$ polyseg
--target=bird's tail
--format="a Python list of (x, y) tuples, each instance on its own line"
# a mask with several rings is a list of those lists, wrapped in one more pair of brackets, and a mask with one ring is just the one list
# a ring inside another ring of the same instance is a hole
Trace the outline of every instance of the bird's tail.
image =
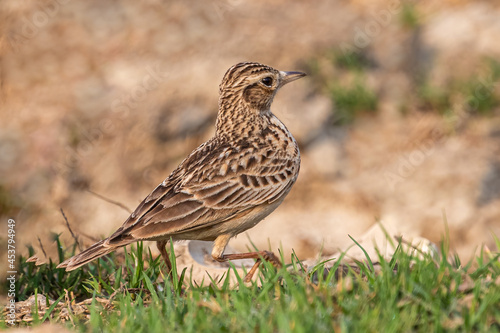
[(118, 248), (115, 246), (111, 246), (105, 243), (106, 240), (102, 240), (84, 251), (66, 260), (57, 266), (57, 268), (66, 268), (66, 271), (71, 271), (80, 267), (96, 259), (112, 252)]

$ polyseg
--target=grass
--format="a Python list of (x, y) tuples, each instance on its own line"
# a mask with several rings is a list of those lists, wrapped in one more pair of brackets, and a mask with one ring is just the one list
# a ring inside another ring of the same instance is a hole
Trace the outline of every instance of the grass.
[[(377, 60), (372, 57), (368, 49), (357, 50), (353, 49), (332, 48), (326, 50), (319, 55), (309, 59), (303, 64), (305, 70), (310, 76), (313, 89), (319, 91), (330, 99), (332, 103), (332, 125), (350, 125), (363, 117), (376, 114), (379, 110), (379, 101), (388, 96), (371, 88), (366, 78), (378, 68)], [(500, 105), (500, 90), (498, 86), (500, 79), (500, 61), (497, 59), (485, 57), (473, 72), (466, 75), (454, 75), (441, 83), (433, 82), (431, 72), (421, 75), (408, 95), (408, 99), (401, 102), (400, 110), (404, 116), (414, 111), (433, 112), (445, 117), (455, 117), (464, 113), (474, 117), (487, 117), (498, 113)], [(401, 21), (405, 27), (413, 29), (420, 25), (419, 14), (414, 4), (404, 4), (401, 13)]]
[(432, 85), (425, 79), (417, 89), (417, 103), (420, 109), (436, 112), (442, 115), (446, 115), (453, 111), (454, 106), (453, 101), (454, 97), (461, 96), (463, 109), (471, 115), (486, 116), (490, 115), (497, 109), (500, 104), (500, 96), (496, 87), (500, 81), (500, 64), (499, 60), (486, 58), (483, 62), (481, 68), (477, 70), (475, 75), (469, 77), (461, 80), (452, 80), (440, 86)]
[(424, 82), (417, 88), (417, 95), (419, 104), (421, 109), (426, 110), (431, 110), (443, 115), (450, 111), (452, 108), (452, 98), (453, 90), (450, 86), (440, 87), (430, 85), (428, 82)]
[(417, 28), (420, 24), (421, 19), (419, 14), (416, 8), (415, 4), (406, 2), (402, 4), (402, 7), (400, 15), (400, 21), (403, 27), (404, 27), (408, 29), (413, 29)]
[[(70, 273), (55, 268), (54, 262), (38, 268), (22, 259), (18, 286), (22, 286), (18, 293), (20, 301), (34, 295), (57, 301), (39, 309), (35, 307), (31, 310), (33, 321), (21, 322), (18, 326), (38, 326), (42, 321), (61, 322), (71, 330), (99, 332), (214, 332), (317, 332), (345, 331), (360, 332), (389, 332), (500, 331), (500, 269), (499, 254), (483, 250), (477, 258), (463, 264), (457, 256), (448, 256), (445, 242), (439, 258), (404, 249), (399, 243), (392, 259), (386, 260), (380, 255), (376, 258), (370, 258), (353, 266), (343, 266), (347, 274), (337, 278), (338, 262), (321, 263), (309, 270), (304, 269), (296, 257), (292, 255), (290, 267), (276, 270), (266, 262), (258, 276), (258, 283), (244, 284), (237, 270), (231, 269), (217, 281), (212, 280), (208, 286), (199, 286), (192, 281), (188, 271), (180, 272), (179, 284), (173, 285), (161, 275), (162, 261), (152, 257), (139, 242), (124, 258), (114, 255)], [(64, 245), (55, 237), (61, 248), (61, 260), (75, 250), (73, 245), (67, 253), (62, 252)], [(230, 284), (229, 274), (235, 275), (240, 284), (235, 286)]]
[(362, 114), (369, 113), (373, 113), (377, 111), (378, 100), (376, 94), (365, 85), (361, 79), (357, 79), (353, 84), (347, 86), (342, 84), (337, 83), (329, 85), (329, 91), (336, 110), (336, 123), (343, 125), (351, 123)]
[(469, 107), (469, 112), (484, 115), (488, 115), (492, 113), (492, 111), (500, 105), (500, 97), (495, 87), (500, 80), (500, 62), (495, 59), (485, 59), (487, 69), (487, 73), (481, 78), (472, 78), (464, 84), (464, 88), (463, 88), (467, 103)]
[(304, 64), (305, 70), (310, 76), (315, 87), (332, 100), (333, 125), (349, 125), (353, 123), (360, 117), (369, 113), (376, 113), (378, 106), (378, 96), (369, 86), (366, 82), (366, 71), (374, 68), (378, 65), (364, 52), (351, 51), (347, 50), (330, 49), (318, 57), (309, 59), (309, 61)]
[(373, 60), (369, 59), (366, 52), (357, 52), (353, 51), (347, 52), (343, 52), (338, 50), (330, 51), (329, 57), (331, 62), (338, 68), (350, 71), (362, 72), (367, 69), (375, 67)]

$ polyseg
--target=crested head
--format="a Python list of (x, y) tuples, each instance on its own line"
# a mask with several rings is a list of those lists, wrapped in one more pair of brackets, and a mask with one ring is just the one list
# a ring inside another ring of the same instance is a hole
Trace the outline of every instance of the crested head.
[(254, 62), (242, 62), (231, 67), (224, 76), (219, 88), (219, 113), (217, 121), (217, 132), (233, 130), (235, 126), (240, 126), (247, 122), (253, 122), (259, 124), (261, 117), (270, 116), (270, 110), (271, 104), (278, 90), (286, 84), (307, 75), (300, 72), (283, 72), (262, 64)]

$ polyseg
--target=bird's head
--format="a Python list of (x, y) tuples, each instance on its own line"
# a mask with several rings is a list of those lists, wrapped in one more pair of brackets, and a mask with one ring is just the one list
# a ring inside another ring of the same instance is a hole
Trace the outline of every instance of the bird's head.
[(267, 111), (269, 110), (274, 97), (279, 89), (286, 84), (307, 75), (301, 72), (289, 72), (279, 71), (273, 68), (259, 63), (251, 62), (242, 62), (231, 67), (226, 73), (220, 85), (220, 104), (222, 105), (239, 101), (243, 103), (249, 108), (261, 111)]

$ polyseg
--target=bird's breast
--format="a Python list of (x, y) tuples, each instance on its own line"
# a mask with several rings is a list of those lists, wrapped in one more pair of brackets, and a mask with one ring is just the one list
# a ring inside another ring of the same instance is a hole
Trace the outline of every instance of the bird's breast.
[(300, 160), (300, 153), (298, 145), (295, 139), (291, 133), (281, 121), (277, 117), (273, 116), (270, 120), (270, 124), (267, 130), (266, 140), (273, 146), (273, 148), (286, 154), (290, 158), (295, 158)]

